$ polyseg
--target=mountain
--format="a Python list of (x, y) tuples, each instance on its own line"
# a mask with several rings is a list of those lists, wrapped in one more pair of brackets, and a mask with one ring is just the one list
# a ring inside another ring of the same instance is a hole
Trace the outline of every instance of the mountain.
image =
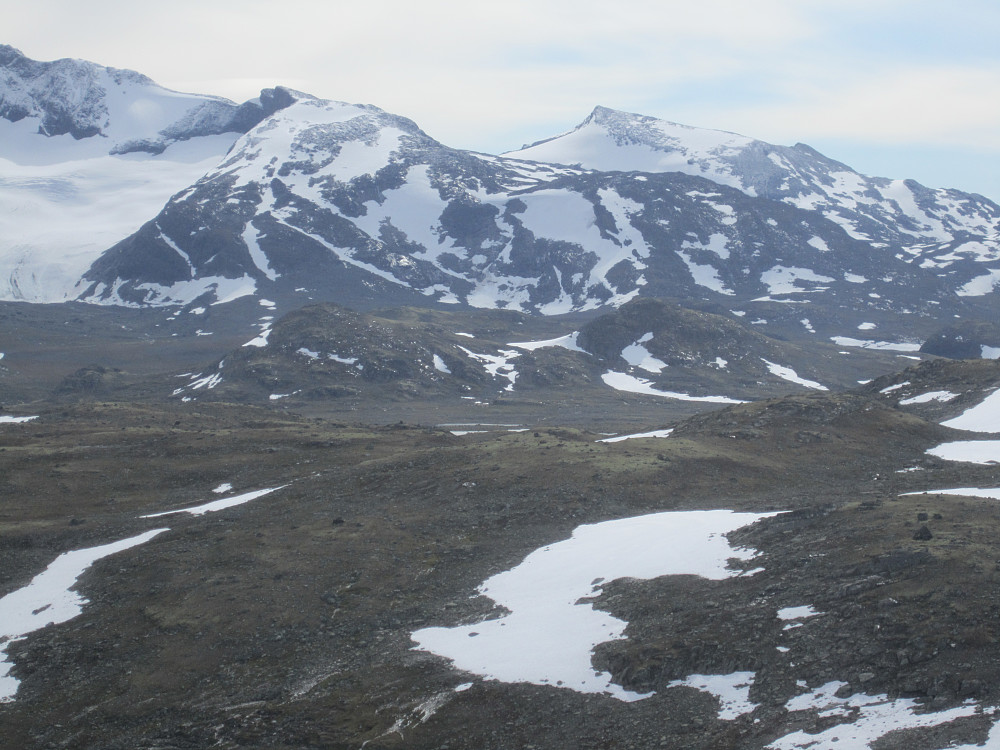
[[(4, 140), (3, 157), (24, 156), (23, 149), (56, 148), (51, 142), (43, 146), (30, 135), (40, 135), (48, 138), (67, 135), (74, 141), (84, 141), (87, 146), (68, 153), (93, 155), (98, 153), (121, 154), (140, 152), (158, 154), (177, 142), (205, 136), (245, 132), (290, 101), (288, 92), (281, 89), (264, 91), (260, 98), (239, 105), (220, 97), (177, 93), (161, 87), (147, 77), (134, 71), (111, 68), (76, 59), (63, 59), (51, 62), (32, 61), (10, 45), (0, 45), (0, 118), (17, 125)], [(72, 147), (63, 138), (59, 147)]]
[[(902, 249), (908, 262), (928, 268), (950, 268), (963, 259), (989, 263), (1000, 259), (1000, 213), (996, 204), (980, 196), (952, 190), (929, 189), (912, 180), (895, 180), (867, 177), (801, 143), (791, 147), (778, 146), (731, 133), (690, 127), (645, 116), (597, 107), (583, 123), (569, 133), (527, 147), (506, 156), (556, 164), (571, 164), (592, 170), (631, 172), (683, 172), (738, 189), (747, 194), (818, 212), (841, 227), (849, 236), (867, 242), (877, 249)], [(963, 290), (967, 294), (981, 294), (985, 281)]]
[(74, 61), (34, 63), (4, 47), (0, 190), (0, 726), (9, 747), (154, 748), (685, 748), (692, 750), (987, 747), (1000, 742), (1000, 614), (996, 541), (1000, 531), (1000, 353), (993, 282), (997, 206), (979, 197), (860, 176), (801, 145), (789, 149), (598, 108), (576, 131), (501, 157), (448, 148), (404, 117), (276, 87), (246, 105), (164, 91), (139, 75)]
[[(324, 299), (367, 309), (397, 305), (499, 307), (549, 315), (616, 307), (638, 296), (672, 299), (687, 305), (716, 304), (781, 335), (832, 337), (858, 346), (919, 345), (952, 316), (985, 321), (995, 314), (994, 281), (1000, 279), (1000, 207), (981, 196), (864, 176), (802, 144), (788, 147), (598, 107), (573, 131), (501, 156), (458, 150), (436, 141), (410, 120), (373, 107), (325, 100), (278, 87), (245, 104), (166, 91), (139, 74), (70, 60), (39, 64), (3, 47), (2, 126), (16, 136), (5, 141), (22, 162), (7, 166), (0, 199), (35, 202), (31, 211), (8, 212), (7, 298), (56, 301), (73, 298), (105, 304), (202, 307), (252, 295), (292, 308)], [(174, 164), (145, 201), (121, 201), (127, 180), (79, 181), (61, 159), (75, 149), (107, 170), (107, 158), (131, 177)], [(82, 203), (61, 216), (87, 214), (90, 224), (73, 246), (77, 225), (59, 218), (69, 193)], [(90, 211), (98, 200), (122, 204), (121, 211)], [(853, 339), (851, 331), (875, 329), (880, 339)]]
[(170, 196), (194, 182), (219, 161), (239, 135), (291, 100), (291, 94), (283, 89), (265, 90), (259, 98), (238, 105), (223, 98), (179, 93), (162, 88), (143, 75), (78, 60), (35, 62), (10, 46), (0, 45), (0, 299), (60, 302), (76, 297), (75, 287), (89, 266), (109, 247), (135, 231), (159, 211)]
[[(436, 142), (410, 121), (378, 109), (299, 96), (295, 103), (262, 122), (239, 140), (225, 161), (188, 189), (173, 197), (155, 219), (105, 253), (86, 273), (82, 299), (124, 304), (201, 304), (253, 293), (272, 299), (351, 299), (360, 289), (378, 304), (461, 304), (551, 314), (618, 306), (638, 295), (698, 302), (705, 300), (797, 326), (803, 315), (794, 307), (808, 303), (810, 321), (822, 334), (843, 335), (860, 324), (892, 323), (891, 337), (921, 340), (935, 320), (948, 315), (982, 316), (991, 305), (1000, 208), (981, 197), (862, 177), (804, 147), (784, 149), (729, 136), (737, 145), (715, 144), (712, 132), (677, 129), (696, 145), (711, 141), (702, 153), (687, 147), (681, 154), (697, 163), (696, 174), (662, 170), (676, 166), (653, 147), (621, 147), (596, 163), (632, 171), (595, 169), (530, 161), (570, 136), (500, 158), (457, 150)], [(651, 127), (648, 119), (599, 109), (576, 133), (589, 133), (606, 121)], [(568, 146), (549, 156), (566, 160)]]

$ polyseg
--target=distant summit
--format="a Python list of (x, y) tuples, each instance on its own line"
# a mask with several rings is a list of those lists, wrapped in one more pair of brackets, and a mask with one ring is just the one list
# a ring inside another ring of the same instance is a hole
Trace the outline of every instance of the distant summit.
[[(33, 62), (5, 47), (0, 150), (16, 155), (46, 208), (30, 228), (21, 219), (37, 209), (24, 189), (0, 186), (8, 246), (0, 246), (0, 279), (10, 279), (4, 298), (57, 301), (72, 298), (104, 304), (198, 307), (254, 296), (293, 307), (326, 300), (367, 310), (388, 305), (461, 306), (554, 315), (617, 308), (638, 297), (653, 297), (742, 317), (759, 326), (866, 343), (855, 331), (879, 330), (879, 343), (916, 348), (950, 316), (982, 321), (995, 315), (1000, 268), (1000, 207), (981, 196), (863, 175), (805, 145), (778, 146), (726, 131), (697, 128), (598, 106), (574, 130), (500, 157), (452, 148), (428, 136), (413, 120), (370, 106), (326, 100), (278, 86), (239, 106), (225, 99), (169, 92), (141, 75), (77, 61)], [(95, 202), (109, 180), (41, 179), (29, 166), (125, 154), (131, 159), (108, 162), (120, 190), (131, 179), (164, 176), (152, 199), (140, 206), (134, 188), (110, 211), (66, 212), (67, 193)], [(79, 235), (104, 238), (70, 254), (64, 247)], [(110, 224), (120, 207), (129, 220)]]
[(106, 153), (162, 152), (170, 143), (199, 136), (245, 132), (269, 115), (292, 102), (294, 98), (287, 89), (268, 89), (258, 98), (239, 105), (220, 97), (183, 94), (160, 87), (148, 77), (137, 72), (107, 67), (76, 59), (62, 59), (51, 62), (32, 61), (12, 46), (0, 45), (0, 118), (26, 126), (43, 136), (69, 135), (77, 140), (100, 137)]

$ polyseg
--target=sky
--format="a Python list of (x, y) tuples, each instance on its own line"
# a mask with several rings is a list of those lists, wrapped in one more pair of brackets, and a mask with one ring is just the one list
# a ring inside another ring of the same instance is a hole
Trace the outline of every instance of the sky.
[(736, 132), (776, 144), (805, 143), (867, 175), (914, 179), (930, 187), (954, 187), (1000, 200), (1000, 5), (996, 0), (736, 0), (503, 0), (366, 0), (180, 0), (151, 4), (106, 0), (34, 0), (5, 15), (1, 39), (37, 61), (72, 57), (140, 71), (168, 88), (244, 101), (264, 88), (282, 84), (323, 98), (371, 104), (412, 119), (427, 133), (449, 146), (499, 153), (570, 130), (599, 105), (695, 126)]

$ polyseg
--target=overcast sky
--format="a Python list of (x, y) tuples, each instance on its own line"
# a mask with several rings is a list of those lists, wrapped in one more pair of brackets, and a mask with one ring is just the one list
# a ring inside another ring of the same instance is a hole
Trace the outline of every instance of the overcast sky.
[(74, 57), (140, 71), (168, 88), (245, 100), (266, 86), (285, 85), (325, 98), (373, 104), (415, 120), (427, 133), (448, 145), (496, 153), (570, 130), (598, 104), (691, 125), (733, 131), (781, 145), (802, 141), (868, 175), (913, 178), (932, 187), (955, 187), (1000, 200), (1000, 8), (996, 0), (661, 0), (502, 0), (454, 2), (447, 0), (180, 0), (150, 4), (109, 0), (33, 0), (5, 13), (1, 40), (40, 60)]

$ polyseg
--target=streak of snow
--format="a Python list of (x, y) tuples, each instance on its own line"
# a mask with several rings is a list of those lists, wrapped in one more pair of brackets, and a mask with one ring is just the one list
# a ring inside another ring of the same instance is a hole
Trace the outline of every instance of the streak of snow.
[(945, 402), (951, 401), (959, 395), (948, 391), (931, 391), (908, 398), (900, 400), (898, 405), (907, 405), (923, 403), (927, 403), (932, 401)]
[(442, 358), (437, 354), (433, 354), (433, 365), (436, 370), (443, 373), (447, 374), (451, 374), (451, 372)]
[(844, 717), (846, 720), (817, 733), (800, 730), (781, 737), (767, 746), (771, 750), (837, 750), (843, 748), (867, 748), (890, 732), (906, 729), (936, 726), (975, 714), (978, 710), (974, 705), (968, 704), (936, 713), (916, 713), (920, 705), (913, 699), (890, 700), (887, 695), (856, 694), (846, 698), (840, 698), (835, 695), (847, 683), (831, 682), (787, 701), (785, 708), (790, 712), (818, 711), (821, 718)]
[(808, 380), (800, 377), (793, 369), (770, 362), (762, 359), (771, 374), (788, 381), (812, 389), (826, 391), (830, 389), (815, 381)]
[(211, 512), (216, 512), (234, 506), (241, 505), (286, 487), (288, 485), (282, 485), (277, 487), (254, 491), (206, 503), (201, 505), (144, 515), (140, 518), (154, 518), (181, 513), (185, 513), (196, 516)]
[[(517, 342), (511, 342), (507, 345), (518, 348), (533, 351), (540, 348), (553, 347), (561, 347), (572, 351), (585, 352), (577, 343), (578, 331), (561, 337), (552, 339), (539, 341)], [(466, 334), (456, 334), (459, 335), (468, 335)]]
[(663, 369), (667, 367), (666, 363), (652, 356), (650, 352), (642, 345), (653, 339), (653, 333), (650, 332), (642, 336), (639, 340), (628, 346), (621, 353), (622, 358), (631, 365), (652, 373), (660, 373)]
[(840, 336), (835, 336), (830, 339), (839, 346), (848, 346), (876, 350), (910, 352), (920, 351), (921, 343), (907, 343), (885, 342), (866, 340), (862, 340)]
[(927, 450), (927, 453), (948, 461), (964, 462), (982, 464), (991, 464), (1000, 462), (1000, 440), (983, 440), (981, 441), (956, 441), (941, 444)]
[(595, 442), (602, 443), (615, 443), (631, 439), (652, 438), (666, 438), (673, 432), (673, 428), (669, 428), (647, 432), (623, 435), (600, 439)]
[(676, 392), (663, 391), (653, 388), (651, 381), (634, 377), (625, 373), (609, 371), (602, 375), (602, 380), (608, 385), (616, 390), (648, 395), (652, 395), (686, 401), (733, 404), (747, 402), (722, 396), (697, 396)]
[(690, 675), (682, 680), (672, 680), (666, 687), (691, 687), (718, 697), (720, 704), (718, 719), (728, 721), (735, 720), (740, 716), (753, 712), (758, 706), (749, 699), (749, 692), (755, 676), (755, 672), (737, 672), (726, 675), (704, 675), (698, 674)]
[(967, 487), (963, 488), (939, 489), (904, 493), (901, 495), (946, 495), (975, 497), (1000, 500), (1000, 487), (996, 488), (982, 488)]

